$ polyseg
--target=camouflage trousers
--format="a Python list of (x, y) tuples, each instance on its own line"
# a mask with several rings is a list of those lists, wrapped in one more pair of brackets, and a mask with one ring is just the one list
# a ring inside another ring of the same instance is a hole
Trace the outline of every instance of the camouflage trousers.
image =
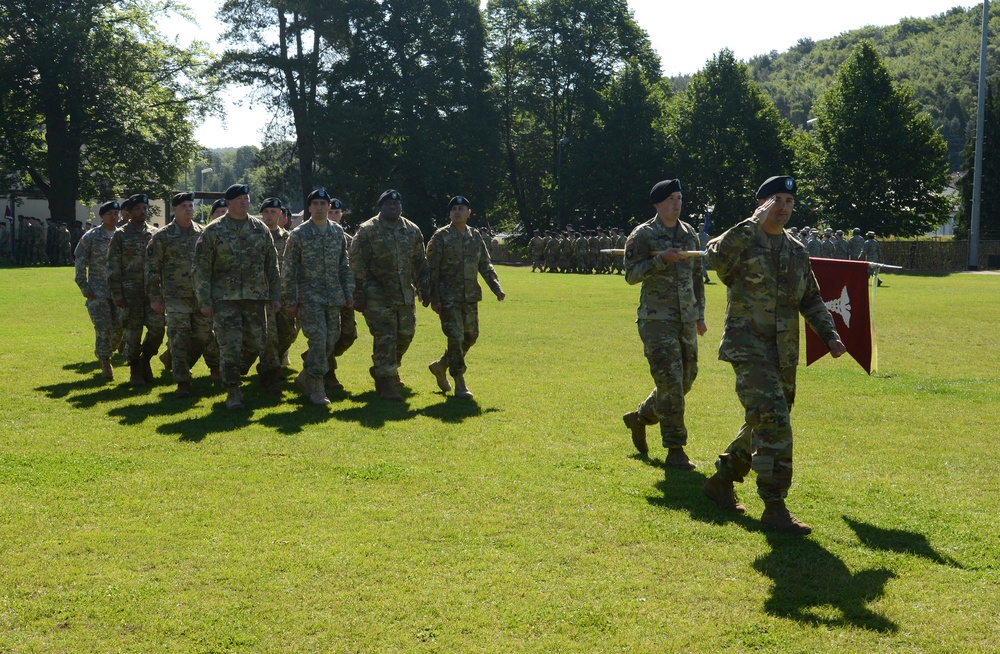
[(198, 312), (167, 311), (166, 315), (166, 324), (168, 344), (172, 363), (172, 376), (175, 383), (192, 381), (191, 368), (203, 354), (206, 365), (211, 369), (219, 369), (219, 349), (212, 331), (212, 320)]
[[(129, 365), (137, 365), (144, 358), (152, 358), (157, 352), (163, 341), (165, 330), (165, 322), (164, 315), (154, 312), (145, 298), (126, 298), (126, 305), (123, 310), (122, 319), (129, 359)], [(146, 330), (144, 339), (142, 334), (144, 326)]]
[(110, 298), (94, 298), (86, 300), (86, 306), (95, 330), (95, 356), (99, 359), (109, 359), (120, 341), (122, 336), (123, 329), (120, 310)]
[(461, 303), (441, 307), (440, 314), (440, 320), (443, 332), (447, 338), (447, 348), (440, 360), (442, 364), (446, 363), (451, 376), (463, 375), (466, 371), (465, 356), (469, 350), (477, 341), (479, 334), (478, 303)]
[(256, 358), (263, 355), (266, 333), (265, 301), (241, 300), (223, 301), (215, 301), (214, 307), (213, 327), (218, 345), (220, 358), (220, 373), (224, 385), (229, 386), (239, 385), (242, 374), (247, 373)]
[(751, 469), (757, 473), (758, 494), (765, 501), (783, 500), (792, 482), (792, 456), (793, 448), (790, 412), (794, 402), (796, 367), (779, 367), (773, 364), (750, 362), (732, 362), (736, 377), (736, 392), (745, 410), (745, 420), (736, 437), (715, 464), (721, 478), (740, 483)]
[(311, 375), (318, 377), (323, 377), (329, 369), (329, 360), (333, 358), (335, 347), (340, 335), (341, 305), (327, 305), (315, 303), (305, 303), (299, 305), (298, 313), (302, 331), (307, 340), (308, 348), (304, 357), (304, 369)]
[(373, 338), (372, 373), (374, 377), (391, 377), (398, 374), (398, 368), (414, 337), (416, 322), (415, 305), (385, 305), (370, 302), (363, 314)]
[(299, 319), (290, 317), (283, 310), (274, 314), (269, 302), (265, 306), (267, 330), (264, 352), (261, 358), (261, 370), (270, 370), (278, 367), (282, 356), (296, 340), (300, 328)]
[(664, 320), (638, 320), (638, 329), (655, 387), (638, 408), (639, 417), (646, 424), (650, 425), (659, 423), (663, 446), (669, 448), (686, 446), (688, 433), (684, 422), (685, 396), (690, 390), (697, 376), (697, 337), (696, 324)]
[(335, 345), (333, 354), (328, 361), (330, 370), (337, 370), (337, 358), (346, 352), (354, 343), (358, 337), (357, 323), (354, 310), (343, 306), (340, 311), (340, 335)]

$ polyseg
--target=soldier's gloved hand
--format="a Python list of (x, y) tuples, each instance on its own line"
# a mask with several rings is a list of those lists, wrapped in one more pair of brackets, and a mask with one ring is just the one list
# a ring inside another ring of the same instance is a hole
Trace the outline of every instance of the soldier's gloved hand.
[(165, 305), (164, 301), (160, 300), (156, 301), (150, 303), (151, 308), (155, 313), (159, 314), (163, 314), (165, 310)]
[(502, 290), (495, 294), (497, 295), (496, 296), (498, 301), (502, 301), (505, 299), (506, 295)]
[(845, 346), (843, 342), (838, 339), (833, 339), (828, 342), (828, 347), (831, 353), (834, 358), (838, 358), (843, 355), (847, 351)]

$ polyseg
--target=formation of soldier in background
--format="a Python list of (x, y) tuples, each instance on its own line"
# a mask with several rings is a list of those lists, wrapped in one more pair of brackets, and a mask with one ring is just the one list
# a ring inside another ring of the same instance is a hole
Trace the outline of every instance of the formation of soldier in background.
[(301, 330), (308, 344), (296, 382), (311, 404), (330, 404), (327, 390), (344, 390), (336, 375), (337, 359), (357, 340), (356, 310), (362, 312), (373, 336), (372, 376), (381, 399), (401, 402), (399, 367), (415, 332), (417, 300), (438, 312), (448, 343), (444, 356), (428, 366), (440, 390), (451, 391), (446, 372), (455, 380), (455, 397), (472, 399), (464, 379), (465, 355), (479, 336), (477, 304), (482, 298), (477, 276), (481, 275), (500, 300), (504, 298), (483, 233), (467, 224), (472, 204), (462, 195), (448, 203), (450, 225), (436, 232), (426, 251), (420, 229), (402, 216), (401, 194), (390, 189), (379, 198), (377, 215), (361, 225), (353, 238), (342, 228), (343, 204), (321, 188), (310, 193), (304, 222), (290, 232), (285, 229), (291, 214), (276, 197), (263, 200), (259, 217), (250, 213), (249, 187), (237, 183), (214, 206), (207, 226), (194, 222), (194, 194), (181, 192), (171, 199), (173, 218), (164, 229), (151, 229), (146, 221), (149, 198), (142, 194), (102, 204), (97, 211), (102, 223), (82, 234), (76, 249), (76, 279), (95, 329), (95, 352), (104, 379), (113, 380), (112, 353), (118, 349), (130, 366), (129, 384), (139, 389), (155, 382), (150, 363), (167, 333), (168, 349), (159, 357), (171, 371), (179, 399), (192, 394), (192, 366), (203, 356), (211, 378), (226, 388), (226, 408), (243, 409), (242, 382), (256, 361), (257, 381), (267, 393), (281, 394), (281, 380), (289, 371), (288, 350)]
[(625, 248), (626, 234), (616, 228), (574, 231), (570, 224), (563, 230), (546, 230), (543, 235), (540, 230), (536, 230), (528, 245), (532, 266), (532, 271), (589, 274), (622, 274), (624, 270), (622, 257), (601, 250), (620, 249)]

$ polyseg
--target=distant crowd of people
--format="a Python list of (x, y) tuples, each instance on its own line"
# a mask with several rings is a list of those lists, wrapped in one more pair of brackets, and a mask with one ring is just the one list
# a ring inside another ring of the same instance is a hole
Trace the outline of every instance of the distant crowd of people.
[(76, 221), (72, 230), (63, 222), (49, 218), (44, 221), (34, 217), (19, 215), (15, 225), (11, 219), (0, 221), (0, 261), (22, 266), (67, 266), (73, 264), (73, 252), (85, 230), (82, 221)]
[(553, 272), (587, 274), (621, 274), (623, 270), (623, 260), (621, 254), (615, 255), (610, 250), (624, 248), (626, 235), (616, 228), (575, 231), (571, 225), (567, 225), (565, 229), (540, 231), (536, 229), (528, 245), (532, 268), (532, 272)]

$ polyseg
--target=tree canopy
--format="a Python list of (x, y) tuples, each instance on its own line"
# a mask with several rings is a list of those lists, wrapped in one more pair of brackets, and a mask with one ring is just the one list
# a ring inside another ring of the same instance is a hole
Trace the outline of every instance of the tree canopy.
[(8, 35), (0, 50), (0, 168), (40, 190), (48, 200), (53, 218), (72, 223), (77, 200), (120, 196), (129, 190), (159, 194), (170, 188), (197, 147), (193, 139), (194, 121), (210, 109), (204, 101), (214, 86), (206, 68), (209, 58), (204, 43), (185, 48), (156, 35), (156, 18), (180, 9), (170, 0), (152, 3), (135, 0), (11, 0), (0, 6), (0, 35)]
[(814, 199), (828, 224), (845, 230), (854, 227), (902, 236), (920, 235), (936, 228), (947, 215), (948, 203), (943, 194), (947, 181), (947, 146), (927, 114), (921, 112), (908, 87), (894, 83), (884, 61), (872, 42), (864, 41), (855, 47), (851, 56), (840, 68), (836, 82), (826, 91), (816, 111), (815, 134), (818, 157), (811, 167)]

